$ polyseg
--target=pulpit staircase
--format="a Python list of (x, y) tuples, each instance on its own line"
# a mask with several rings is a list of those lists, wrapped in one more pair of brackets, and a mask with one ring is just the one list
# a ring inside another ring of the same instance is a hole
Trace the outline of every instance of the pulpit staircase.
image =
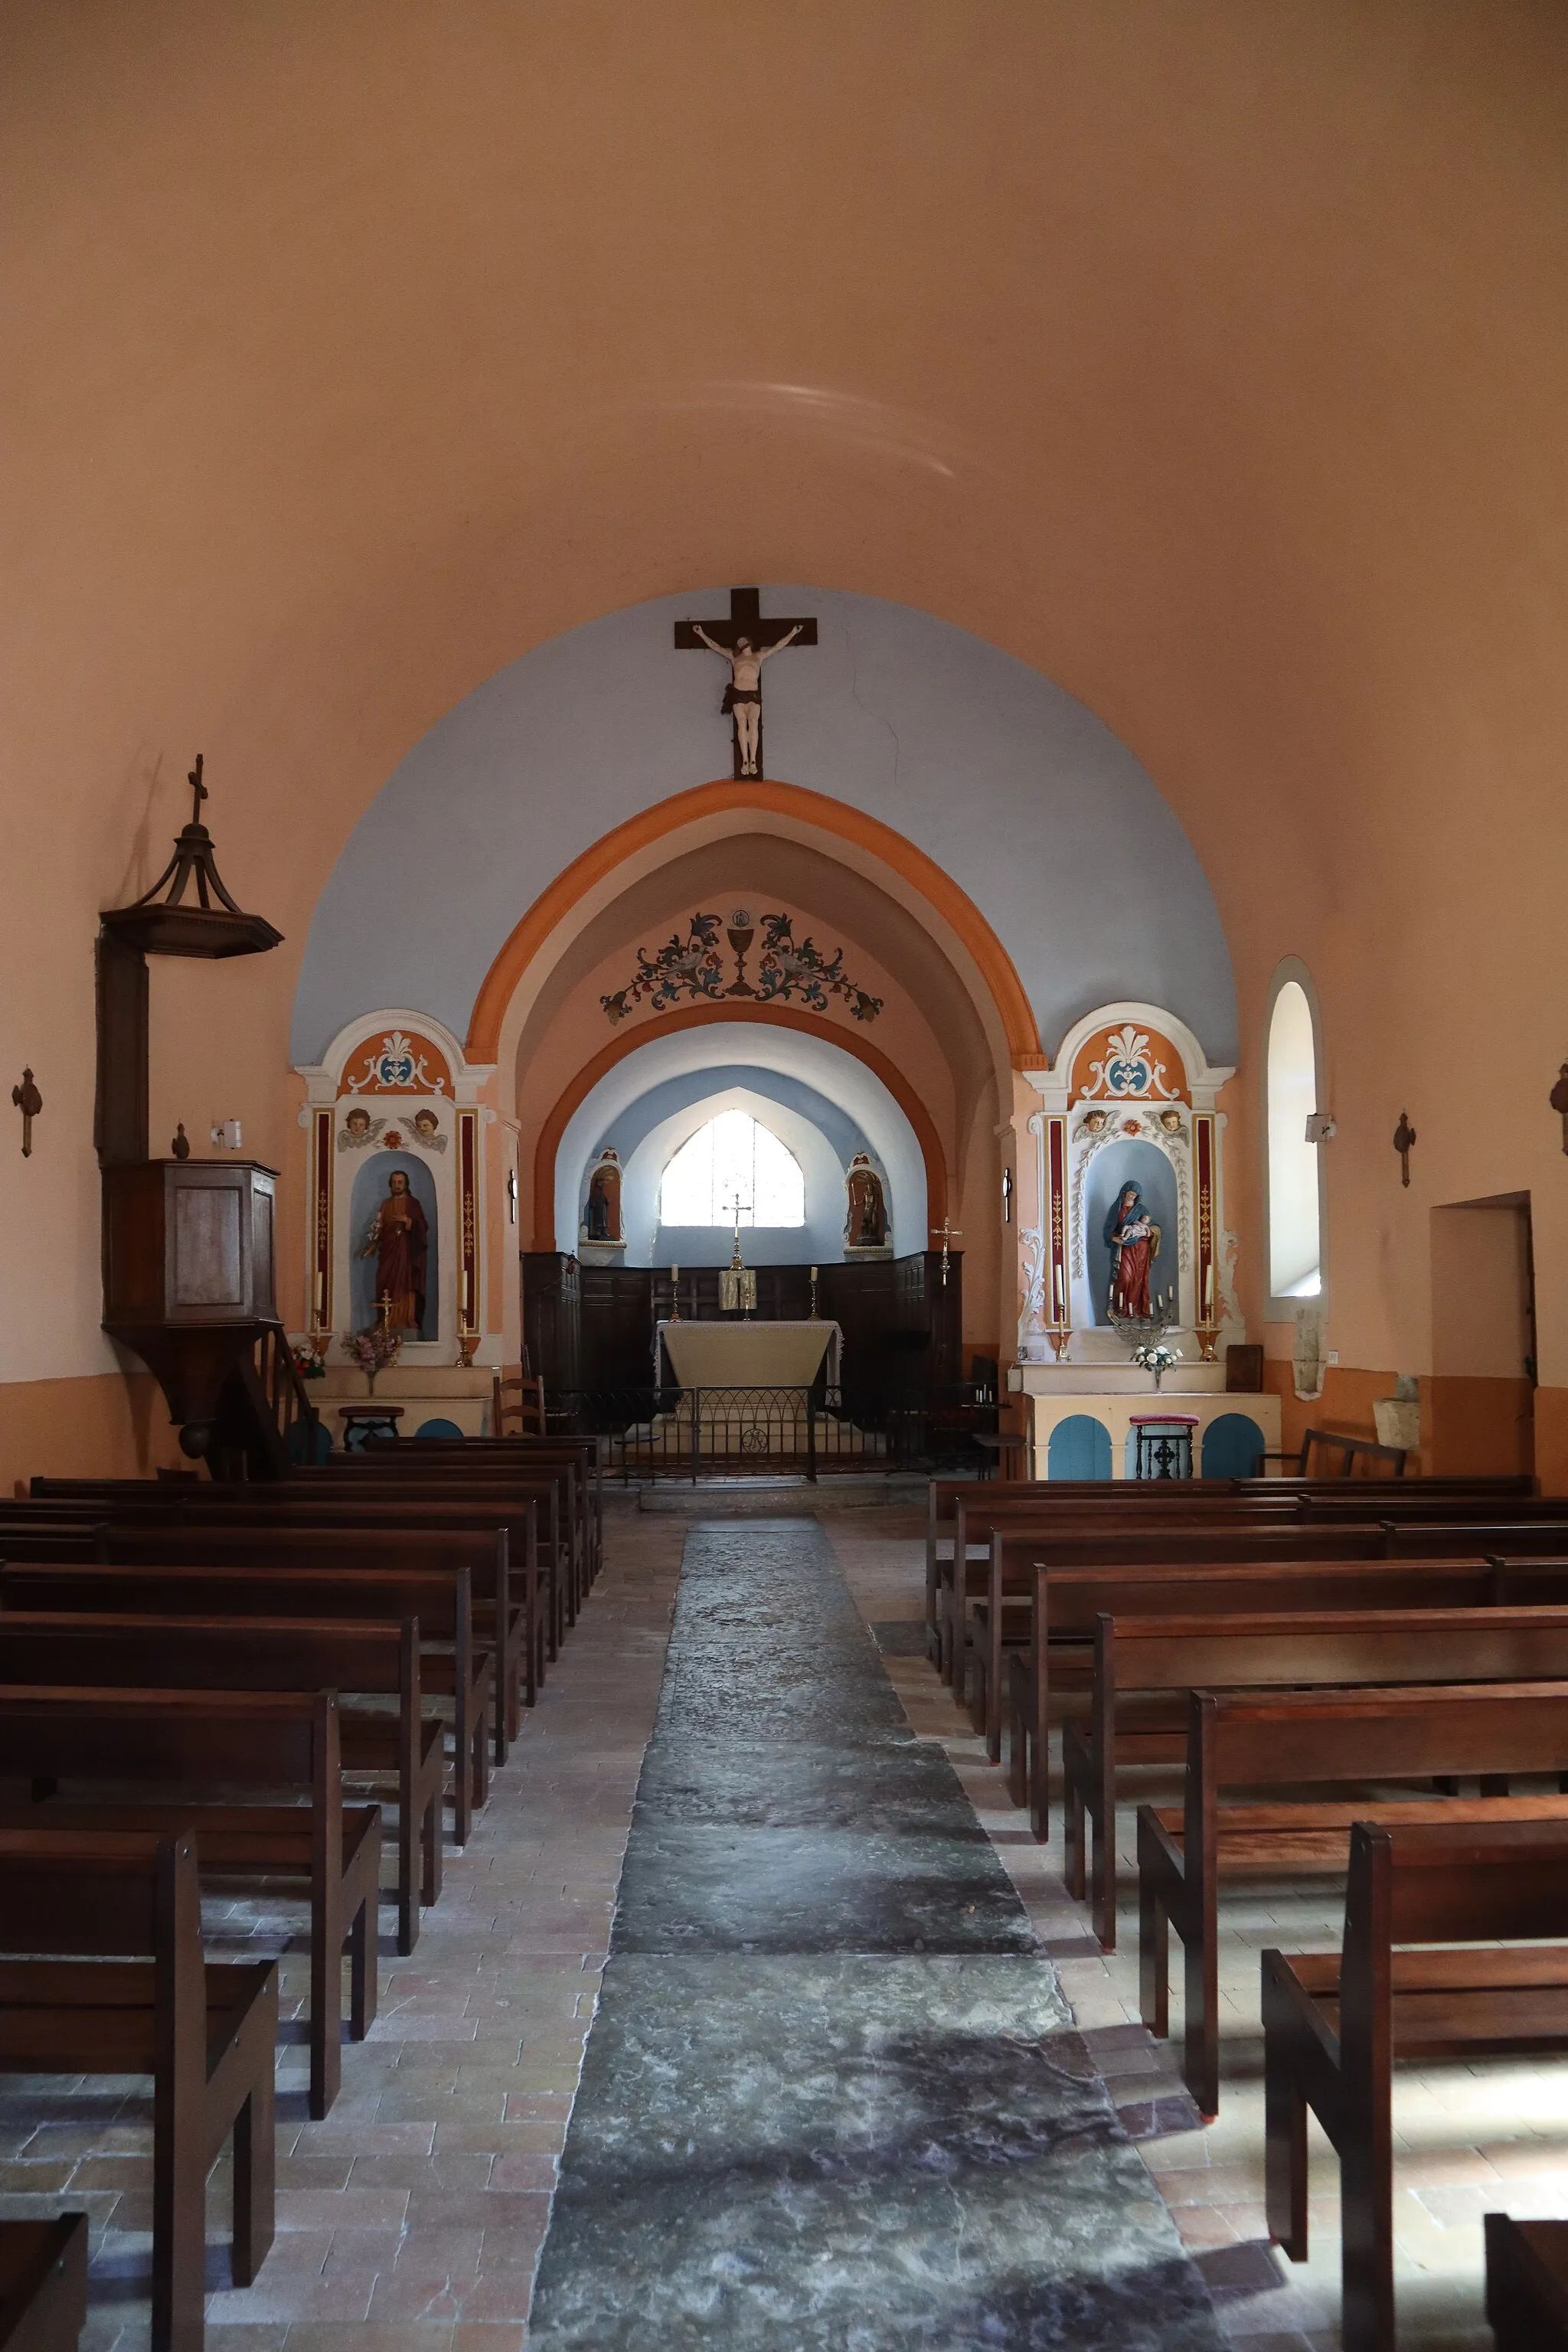
[(268, 1324), (257, 1334), (253, 1347), (236, 1360), (221, 1389), (207, 1459), (215, 1480), (274, 1482), (287, 1477), (298, 1467), (319, 1457), (321, 1418), (310, 1399), (281, 1324)]

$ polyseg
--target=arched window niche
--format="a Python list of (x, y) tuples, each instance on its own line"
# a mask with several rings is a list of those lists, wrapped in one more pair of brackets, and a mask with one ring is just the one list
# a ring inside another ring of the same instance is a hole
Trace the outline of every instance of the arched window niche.
[(1290, 1318), (1303, 1302), (1322, 1299), (1325, 1291), (1323, 1196), (1321, 1142), (1309, 1138), (1309, 1124), (1323, 1105), (1321, 1021), (1315, 991), (1306, 966), (1292, 957), (1280, 963), (1272, 982), (1265, 1032), (1264, 1155), (1269, 1307), (1273, 1318)]
[(659, 1225), (697, 1228), (732, 1226), (739, 1201), (741, 1227), (799, 1228), (805, 1223), (805, 1177), (799, 1161), (777, 1136), (746, 1111), (731, 1108), (710, 1118), (675, 1152), (665, 1167), (659, 1188)]

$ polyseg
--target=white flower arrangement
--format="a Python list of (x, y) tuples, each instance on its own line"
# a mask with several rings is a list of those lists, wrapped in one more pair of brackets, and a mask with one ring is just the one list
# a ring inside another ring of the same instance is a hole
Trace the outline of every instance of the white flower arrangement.
[(1180, 1349), (1171, 1348), (1162, 1342), (1142, 1344), (1132, 1352), (1132, 1364), (1152, 1372), (1157, 1390), (1165, 1372), (1182, 1360)]

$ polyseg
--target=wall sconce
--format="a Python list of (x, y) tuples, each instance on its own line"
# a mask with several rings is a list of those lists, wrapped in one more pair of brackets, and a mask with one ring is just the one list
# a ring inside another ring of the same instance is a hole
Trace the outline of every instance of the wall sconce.
[(1314, 1111), (1306, 1120), (1305, 1139), (1310, 1145), (1331, 1141), (1337, 1134), (1337, 1122), (1331, 1114), (1324, 1111)]

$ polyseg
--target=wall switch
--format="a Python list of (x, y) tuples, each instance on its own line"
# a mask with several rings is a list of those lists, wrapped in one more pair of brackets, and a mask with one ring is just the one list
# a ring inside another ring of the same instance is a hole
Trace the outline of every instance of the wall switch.
[(1331, 1349), (1327, 1352), (1326, 1362), (1331, 1366), (1338, 1365), (1340, 1361), (1340, 1353), (1338, 1349)]

